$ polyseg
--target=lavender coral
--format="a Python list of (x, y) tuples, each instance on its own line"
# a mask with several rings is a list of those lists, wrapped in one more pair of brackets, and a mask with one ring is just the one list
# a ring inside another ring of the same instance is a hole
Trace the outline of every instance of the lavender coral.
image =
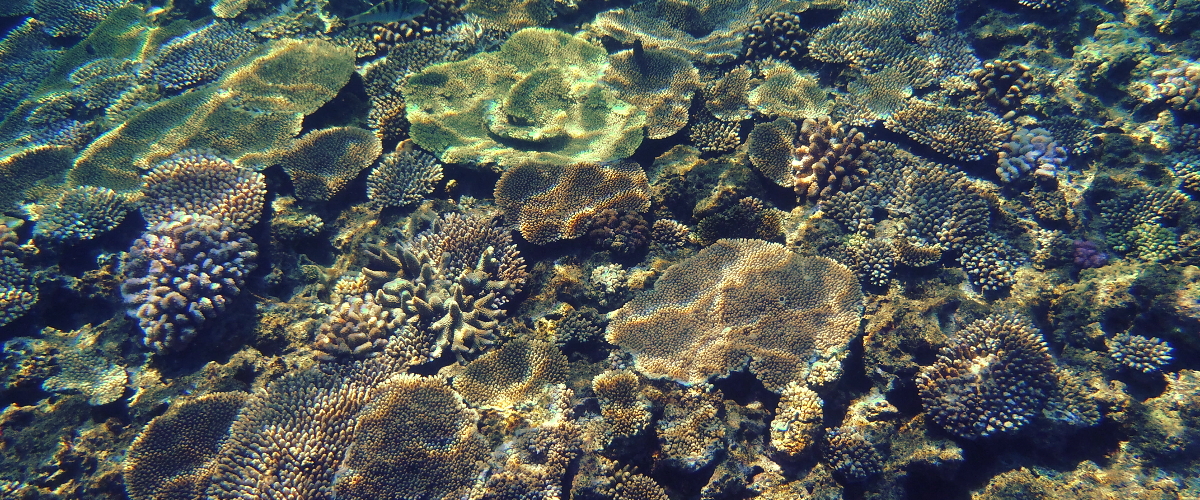
[(1022, 127), (1014, 131), (1009, 141), (1002, 144), (996, 172), (1004, 182), (1011, 182), (1022, 175), (1031, 172), (1039, 178), (1055, 178), (1063, 163), (1067, 158), (1067, 151), (1057, 143), (1049, 131), (1041, 127), (1030, 130)]
[(120, 266), (126, 278), (121, 288), (126, 303), (130, 305), (129, 315), (137, 319), (144, 334), (143, 344), (161, 353), (181, 350), (194, 339), (204, 325), (224, 311), (230, 301), (241, 292), (247, 274), (255, 268), (256, 246), (246, 235), (230, 225), (206, 215), (174, 213), (154, 226), (135, 242)]

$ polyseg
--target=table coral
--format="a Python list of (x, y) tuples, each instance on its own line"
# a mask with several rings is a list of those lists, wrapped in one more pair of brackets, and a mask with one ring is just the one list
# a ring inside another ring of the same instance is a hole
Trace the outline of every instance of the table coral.
[(280, 163), (291, 178), (297, 198), (310, 201), (327, 201), (338, 194), (363, 170), (372, 165), (382, 152), (382, 144), (378, 137), (366, 129), (354, 127), (334, 127), (313, 131), (297, 139), (289, 149), (281, 155)]
[(33, 0), (33, 10), (36, 18), (45, 23), (45, 31), (55, 37), (85, 36), (105, 19), (112, 12), (127, 4), (130, 0)]
[(643, 49), (639, 44), (632, 49), (618, 52), (609, 57), (610, 64), (603, 78), (607, 85), (617, 90), (620, 99), (636, 106), (646, 113), (646, 136), (650, 139), (660, 139), (672, 136), (687, 124), (689, 107), (699, 82), (699, 73), (690, 61), (673, 54), (653, 49)]
[(141, 68), (142, 78), (152, 81), (170, 91), (178, 91), (217, 80), (228, 66), (257, 47), (258, 43), (254, 35), (239, 24), (221, 20), (215, 20), (204, 27), (168, 42), (161, 47), (156, 55)]
[(822, 87), (814, 75), (802, 74), (789, 64), (773, 61), (769, 61), (760, 65), (760, 78), (748, 93), (747, 98), (750, 108), (762, 115), (801, 120), (820, 117), (829, 113), (833, 107), (834, 101), (830, 99), (829, 92)]
[(220, 315), (232, 299), (241, 292), (247, 274), (256, 267), (257, 246), (246, 235), (230, 225), (205, 215), (180, 213), (176, 212), (155, 225), (136, 241), (122, 262), (121, 269), (127, 278), (120, 287), (131, 317), (137, 318), (144, 335), (143, 344), (160, 353), (178, 351), (191, 342), (205, 324)]
[(742, 34), (751, 29), (760, 18), (780, 10), (787, 3), (783, 0), (697, 0), (689, 3), (667, 0), (642, 0), (626, 8), (608, 10), (597, 15), (589, 28), (597, 34), (610, 36), (624, 43), (639, 41), (649, 48), (655, 48), (674, 53), (691, 60), (708, 64), (717, 64), (730, 61), (743, 53)]
[(580, 163), (566, 165), (527, 163), (511, 167), (503, 173), (495, 189), (496, 204), (504, 208), (508, 220), (517, 224), (523, 237), (534, 244), (545, 244), (560, 240), (577, 238), (587, 232), (593, 219), (603, 210), (634, 212), (645, 212), (649, 207), (648, 179), (638, 163), (618, 162), (611, 164)]
[(1001, 145), (1012, 133), (1012, 125), (990, 112), (977, 112), (915, 98), (911, 98), (905, 106), (891, 115), (885, 122), (885, 126), (890, 130), (905, 134), (912, 139), (954, 159), (973, 161), (998, 153)]
[(241, 230), (246, 230), (257, 224), (263, 211), (267, 192), (265, 178), (261, 173), (238, 167), (232, 162), (209, 151), (191, 150), (179, 153), (158, 164), (143, 176), (144, 182), (142, 191), (146, 198), (140, 207), (143, 216), (151, 226), (167, 221), (177, 212), (208, 216)]
[(567, 358), (551, 343), (533, 340), (516, 339), (506, 343), (499, 349), (488, 352), (468, 364), (462, 372), (454, 377), (453, 386), (472, 407), (510, 410), (530, 399), (547, 385), (561, 384), (567, 381)]
[(1016, 431), (1039, 415), (1055, 382), (1053, 373), (1054, 363), (1041, 336), (1026, 320), (1016, 317), (990, 316), (969, 324), (950, 338), (949, 345), (941, 349), (934, 364), (921, 369), (916, 379), (924, 407), (934, 421), (956, 436), (972, 439)]
[(725, 376), (749, 362), (750, 369), (770, 390), (779, 391), (791, 381), (804, 380), (810, 373), (837, 368), (850, 340), (858, 333), (862, 295), (856, 278), (849, 269), (833, 260), (821, 257), (802, 257), (777, 244), (756, 240), (720, 240), (688, 259), (669, 267), (651, 290), (642, 293), (617, 311), (607, 330), (607, 340), (633, 353), (636, 370), (651, 377), (673, 379), (686, 384), (698, 384), (714, 376)]
[(529, 27), (511, 36), (497, 51), (477, 54), (467, 60), (433, 65), (410, 77), (402, 88), (413, 142), (439, 156), (443, 162), (473, 162), (509, 166), (530, 161), (563, 164), (584, 161), (609, 161), (627, 157), (641, 144), (646, 117), (644, 112), (619, 98), (618, 93), (599, 82), (610, 64), (604, 49), (560, 31)]

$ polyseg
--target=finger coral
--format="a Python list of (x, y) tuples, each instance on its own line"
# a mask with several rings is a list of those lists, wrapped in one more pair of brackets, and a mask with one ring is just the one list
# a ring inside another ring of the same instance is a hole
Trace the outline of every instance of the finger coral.
[(795, 61), (807, 52), (807, 41), (808, 33), (801, 28), (801, 18), (799, 13), (779, 11), (768, 14), (760, 15), (746, 31), (746, 36), (743, 41), (744, 47), (743, 57), (747, 59), (756, 59), (761, 60), (771, 58), (786, 61)]
[(208, 216), (243, 231), (257, 224), (264, 207), (266, 192), (265, 178), (262, 174), (238, 167), (210, 151), (194, 150), (179, 153), (160, 163), (144, 175), (143, 193), (145, 198), (140, 211), (151, 226), (167, 221), (177, 212)]
[(1026, 320), (1014, 317), (990, 316), (969, 324), (950, 338), (948, 345), (940, 350), (937, 360), (933, 365), (922, 368), (917, 377), (917, 385), (925, 408), (931, 419), (956, 436), (972, 439), (1016, 431), (1030, 422), (1040, 413), (1054, 384), (1054, 363), (1041, 336)]
[(750, 134), (748, 141), (750, 161), (761, 173), (781, 186), (793, 188), (800, 200), (813, 200), (829, 197), (839, 192), (849, 191), (866, 180), (875, 157), (863, 134), (854, 128), (845, 129), (841, 123), (833, 123), (827, 115), (816, 119), (805, 119), (799, 129), (789, 120), (781, 118), (773, 122), (758, 124)]
[(968, 75), (975, 85), (977, 94), (985, 101), (1002, 111), (1010, 111), (1022, 105), (1024, 98), (1034, 93), (1036, 89), (1029, 66), (1021, 62), (998, 59), (984, 63), (982, 67), (971, 71)]
[(402, 89), (413, 142), (448, 162), (472, 162), (509, 166), (531, 161), (558, 164), (589, 161), (600, 162), (628, 158), (643, 140), (646, 113), (619, 98), (618, 92), (599, 83), (610, 64), (605, 50), (581, 38), (551, 29), (527, 28), (512, 35), (497, 51), (477, 54), (466, 60), (433, 65), (408, 78)]
[(777, 411), (771, 422), (771, 446), (794, 456), (802, 453), (814, 443), (822, 427), (823, 412), (823, 402), (817, 394), (802, 383), (790, 382), (783, 390)]
[(241, 292), (247, 274), (256, 267), (257, 246), (246, 235), (230, 225), (205, 215), (175, 213), (155, 225), (136, 241), (122, 262), (121, 269), (126, 278), (121, 287), (131, 317), (137, 318), (144, 335), (143, 344), (160, 353), (178, 351), (191, 342), (205, 324), (222, 313), (230, 301)]
[(607, 340), (633, 353), (635, 369), (649, 377), (673, 379), (688, 384), (699, 384), (715, 376), (725, 376), (749, 361), (750, 370), (771, 390), (780, 391), (788, 382), (804, 380), (812, 371), (831, 369), (836, 372), (849, 341), (858, 333), (862, 295), (856, 278), (847, 267), (823, 257), (800, 257), (780, 245), (759, 240), (721, 240), (667, 270), (651, 290), (642, 293), (617, 311), (607, 330)]
[(649, 208), (649, 187), (646, 174), (637, 163), (619, 162), (607, 165), (586, 163), (565, 165), (530, 163), (514, 166), (505, 171), (496, 186), (495, 193), (496, 203), (505, 210), (507, 219), (516, 223), (525, 239), (536, 244), (546, 244), (554, 241), (576, 238), (586, 233), (592, 219), (604, 210), (644, 212)]
[(1109, 350), (1109, 356), (1123, 366), (1144, 373), (1152, 373), (1159, 372), (1173, 360), (1172, 349), (1169, 343), (1154, 337), (1148, 338), (1141, 335), (1132, 335), (1128, 333), (1123, 333), (1106, 340), (1105, 343)]
[(636, 374), (628, 371), (607, 371), (595, 377), (592, 381), (592, 389), (600, 400), (601, 414), (615, 436), (630, 436), (641, 432), (651, 421), (650, 404), (640, 392), (640, 383)]
[(354, 127), (335, 127), (311, 132), (297, 139), (290, 149), (282, 155), (280, 161), (291, 179), (298, 198), (311, 201), (325, 201), (337, 195), (363, 170), (372, 165), (382, 152), (381, 140), (368, 130)]

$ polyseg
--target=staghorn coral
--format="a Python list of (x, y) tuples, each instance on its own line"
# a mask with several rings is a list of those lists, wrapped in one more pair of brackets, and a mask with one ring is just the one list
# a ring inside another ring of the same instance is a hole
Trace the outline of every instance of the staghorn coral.
[(280, 162), (292, 180), (296, 195), (300, 199), (312, 201), (327, 201), (341, 192), (347, 184), (361, 172), (375, 162), (382, 152), (381, 142), (371, 131), (355, 127), (336, 127), (313, 131), (297, 139), (290, 149), (282, 155)]
[(848, 482), (862, 482), (883, 471), (884, 457), (871, 442), (866, 439), (861, 431), (855, 427), (848, 427), (844, 426), (825, 430), (825, 448), (824, 455), (831, 468)]
[(847, 64), (852, 68), (867, 73), (879, 72), (889, 67), (898, 68), (904, 72), (914, 87), (922, 88), (930, 86), (949, 76), (966, 74), (980, 64), (967, 40), (962, 34), (950, 30), (954, 25), (954, 12), (960, 2), (953, 0), (941, 0), (930, 2), (915, 0), (872, 0), (854, 3), (843, 11), (838, 21), (815, 32), (810, 38), (809, 49), (812, 56), (820, 61)]
[(235, 419), (249, 398), (247, 394), (238, 392), (219, 392), (182, 400), (172, 404), (166, 412), (150, 421), (130, 446), (124, 462), (126, 490), (133, 500), (186, 499), (199, 498), (208, 486), (209, 465), (220, 449)]
[(497, 51), (477, 54), (463, 61), (437, 64), (409, 77), (402, 87), (413, 142), (447, 162), (475, 162), (506, 167), (527, 162), (562, 164), (591, 161), (600, 162), (627, 158), (641, 143), (646, 114), (618, 97), (618, 92), (601, 84), (600, 80), (610, 66), (604, 49), (560, 31), (530, 27), (513, 34)]
[(710, 386), (698, 386), (682, 390), (678, 400), (666, 406), (662, 417), (654, 423), (662, 454), (659, 463), (683, 472), (697, 472), (723, 457), (730, 432), (723, 418), (724, 414), (721, 393)]
[(33, 233), (36, 238), (67, 245), (92, 239), (99, 234), (113, 229), (124, 219), (131, 205), (126, 197), (118, 194), (110, 189), (89, 186), (68, 189), (60, 193), (45, 205), (31, 205), (24, 207), (35, 222)]
[(835, 99), (835, 112), (849, 123), (858, 126), (868, 126), (878, 121), (887, 120), (897, 111), (903, 108), (913, 93), (911, 82), (899, 68), (887, 67), (875, 73), (865, 73), (847, 84), (847, 93), (838, 95)]
[(178, 351), (191, 342), (205, 324), (222, 313), (231, 299), (241, 292), (246, 275), (256, 267), (257, 246), (246, 235), (230, 225), (202, 214), (183, 214), (176, 212), (157, 223), (136, 242), (122, 261), (121, 270), (126, 277), (120, 288), (126, 303), (131, 306), (127, 314), (137, 319), (144, 334), (143, 344), (160, 353)]
[(1137, 91), (1142, 100), (1149, 103), (1164, 102), (1169, 106), (1180, 111), (1195, 111), (1200, 110), (1200, 65), (1193, 61), (1184, 59), (1151, 72), (1148, 79), (1136, 83), (1130, 87)]
[(698, 384), (714, 376), (724, 376), (749, 361), (750, 370), (771, 390), (780, 391), (788, 382), (803, 380), (811, 374), (836, 378), (848, 342), (858, 333), (862, 294), (851, 271), (829, 258), (796, 256), (781, 245), (757, 240), (719, 240), (696, 255), (668, 268), (652, 289), (642, 293), (616, 312), (607, 330), (607, 340), (633, 353), (636, 370), (650, 377), (674, 379), (687, 384)]
[(34, 0), (32, 7), (37, 20), (45, 23), (44, 30), (54, 37), (85, 36), (95, 28), (111, 13), (128, 4), (130, 0)]
[(901, 133), (941, 154), (960, 160), (976, 161), (999, 152), (1001, 144), (1012, 134), (1012, 126), (990, 112), (974, 112), (966, 109), (943, 105), (912, 97), (905, 106), (891, 115), (884, 123), (888, 129)]
[(977, 95), (983, 100), (1002, 111), (1010, 111), (1021, 106), (1025, 98), (1035, 93), (1037, 89), (1028, 65), (1022, 62), (997, 59), (984, 63), (982, 67), (971, 71), (967, 76), (973, 81)]
[(1017, 431), (1041, 412), (1054, 383), (1054, 363), (1040, 334), (1024, 319), (1008, 316), (990, 316), (969, 324), (949, 339), (949, 344), (941, 349), (934, 364), (922, 368), (917, 376), (917, 384), (926, 411), (934, 421), (956, 436), (971, 439)]
[(506, 343), (499, 349), (488, 352), (467, 364), (464, 370), (453, 378), (453, 386), (470, 406), (476, 408), (489, 408), (502, 410), (513, 409), (540, 393), (545, 386), (567, 382), (567, 358), (552, 343), (518, 338)]
[(638, 44), (633, 49), (617, 52), (609, 57), (609, 65), (603, 78), (604, 83), (616, 90), (620, 99), (637, 107), (646, 113), (646, 137), (650, 139), (660, 139), (672, 136), (687, 124), (688, 109), (699, 82), (699, 74), (691, 62), (676, 55), (653, 49), (644, 49)]
[(771, 60), (760, 65), (761, 78), (749, 92), (747, 98), (750, 108), (762, 115), (782, 117), (797, 120), (818, 118), (829, 113), (835, 103), (829, 97), (828, 93), (819, 83), (814, 76), (801, 74), (789, 64)]
[(418, 203), (427, 195), (434, 191), (435, 184), (443, 178), (442, 164), (433, 156), (414, 147), (410, 141), (402, 141), (394, 152), (383, 155), (379, 163), (374, 166), (367, 179), (367, 197), (386, 207), (402, 207)]
[(816, 119), (805, 119), (799, 129), (790, 121), (782, 118), (773, 122), (758, 124), (750, 134), (748, 144), (750, 162), (764, 175), (781, 186), (794, 188), (800, 201), (830, 197), (839, 192), (848, 191), (865, 182), (875, 155), (865, 143), (865, 136), (855, 128), (844, 129), (841, 123), (833, 123), (827, 115)]
[(609, 10), (598, 14), (590, 26), (591, 30), (599, 35), (612, 37), (624, 43), (641, 42), (645, 47), (663, 50), (700, 63), (717, 64), (732, 60), (744, 52), (741, 33), (746, 32), (762, 17), (778, 10), (788, 2), (781, 0), (698, 0), (690, 2), (667, 0), (642, 0), (626, 8)]
[(771, 58), (787, 61), (795, 61), (807, 53), (807, 41), (808, 33), (801, 28), (801, 18), (798, 13), (779, 11), (759, 16), (747, 30), (743, 43), (744, 48), (742, 55), (745, 59), (760, 60)]
[(782, 391), (778, 408), (771, 422), (771, 446), (792, 456), (800, 455), (814, 443), (822, 427), (823, 409), (823, 401), (816, 393), (800, 382), (790, 382)]
[(37, 302), (39, 295), (33, 276), (20, 261), (13, 257), (0, 254), (0, 326), (6, 325), (30, 310)]
[(486, 443), (476, 429), (477, 413), (465, 406), (462, 399), (444, 380), (399, 373), (383, 383), (357, 416), (353, 432), (353, 443), (348, 447), (344, 461), (333, 482), (332, 493), (337, 498), (356, 499), (403, 498), (419, 497), (437, 499), (462, 498), (475, 482), (487, 451)]
[(1173, 360), (1172, 349), (1169, 343), (1154, 337), (1148, 338), (1141, 335), (1132, 335), (1126, 332), (1105, 340), (1105, 344), (1108, 348), (1110, 357), (1124, 367), (1146, 373), (1155, 373), (1160, 371)]
[(191, 150), (179, 153), (160, 163), (144, 175), (143, 191), (145, 198), (141, 205), (141, 212), (151, 226), (167, 221), (177, 212), (207, 216), (240, 230), (246, 230), (257, 224), (264, 207), (266, 192), (265, 177), (260, 173), (237, 167), (231, 162), (210, 151)]
[(1011, 138), (1001, 145), (996, 172), (1004, 182), (1011, 182), (1023, 174), (1031, 172), (1040, 179), (1054, 179), (1067, 157), (1067, 149), (1061, 148), (1048, 130), (1039, 127), (1031, 130), (1019, 126), (1012, 134)]
[(505, 171), (496, 186), (495, 193), (496, 203), (504, 209), (508, 220), (518, 226), (523, 237), (534, 244), (545, 244), (559, 240), (576, 238), (586, 233), (592, 219), (604, 210), (631, 212), (645, 212), (649, 207), (648, 181), (645, 173), (637, 163), (619, 162), (612, 164), (579, 163), (564, 166), (555, 164), (529, 163), (514, 166)]
[(141, 78), (154, 82), (169, 91), (180, 91), (187, 88), (209, 83), (218, 79), (226, 68), (236, 60), (254, 50), (259, 45), (254, 35), (237, 23), (221, 20), (215, 20), (200, 29), (173, 39), (162, 46), (157, 53), (143, 67), (140, 72)]
[(362, 273), (374, 282), (385, 282), (375, 292), (375, 301), (388, 307), (398, 308), (405, 316), (405, 321), (422, 333), (415, 338), (427, 338), (431, 346), (426, 359), (436, 358), (447, 345), (462, 362), (462, 354), (476, 352), (493, 341), (492, 331), (505, 313), (504, 307), (521, 289), (527, 278), (523, 259), (512, 243), (508, 232), (494, 225), (490, 217), (447, 214), (437, 220), (432, 228), (399, 247), (394, 255), (385, 248), (367, 251), (373, 261)]
[(609, 370), (592, 379), (592, 389), (599, 399), (602, 416), (615, 436), (630, 436), (640, 433), (651, 422), (650, 403), (639, 391), (640, 385), (637, 375), (629, 371), (617, 371)]

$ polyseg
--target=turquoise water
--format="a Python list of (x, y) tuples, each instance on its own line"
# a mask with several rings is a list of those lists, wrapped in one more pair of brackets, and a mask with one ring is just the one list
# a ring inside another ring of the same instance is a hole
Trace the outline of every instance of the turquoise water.
[(1196, 32), (1200, 5), (1184, 2), (581, 0), (274, 1), (15, 0), (0, 6), (0, 378), (0, 498), (400, 498), (445, 499), (1034, 498), (1195, 498), (1200, 456), (1200, 227), (1200, 66)]

